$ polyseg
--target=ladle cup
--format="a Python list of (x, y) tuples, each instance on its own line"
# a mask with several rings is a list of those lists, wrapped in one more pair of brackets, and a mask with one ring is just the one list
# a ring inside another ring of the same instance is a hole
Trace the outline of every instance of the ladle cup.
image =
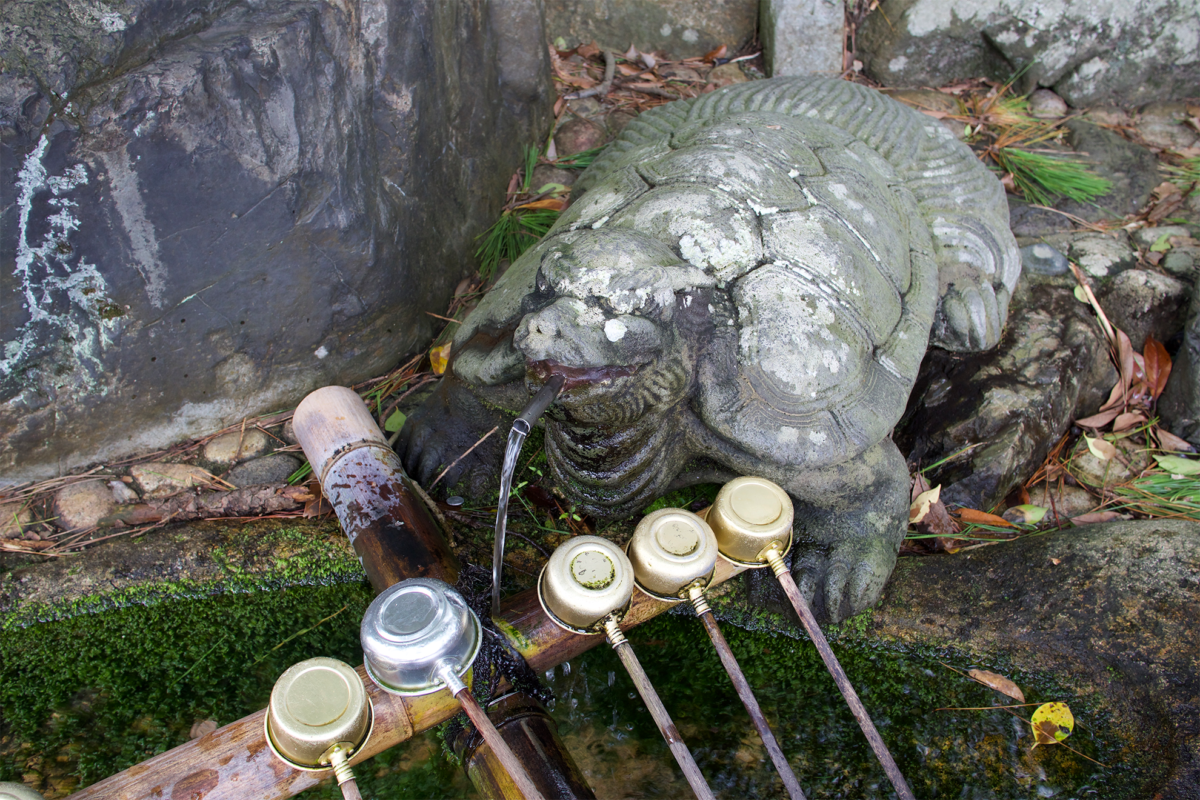
[(544, 611), (553, 622), (566, 630), (585, 635), (604, 634), (629, 674), (694, 793), (701, 800), (716, 800), (677, 729), (618, 624), (628, 609), (634, 588), (633, 569), (629, 559), (616, 545), (598, 536), (577, 536), (561, 544), (553, 553), (539, 576), (538, 597)]
[(373, 724), (373, 712), (362, 680), (351, 666), (335, 659), (318, 656), (296, 664), (282, 674), (273, 688), (264, 722), (267, 742), (274, 754), (293, 768), (309, 771), (333, 770), (345, 800), (362, 800), (348, 760), (368, 740)]
[(706, 520), (716, 537), (720, 555), (731, 562), (751, 569), (770, 566), (853, 714), (901, 800), (913, 800), (913, 794), (828, 643), (804, 597), (799, 591), (784, 561), (792, 543), (793, 504), (790, 497), (781, 487), (763, 478), (747, 476), (734, 479), (723, 486), (706, 515)]
[(448, 688), (493, 751), (526, 800), (544, 800), (522, 765), (472, 695), (466, 681), (481, 644), (481, 624), (460, 594), (447, 584), (436, 579), (414, 578), (397, 583), (378, 595), (364, 614), (360, 635), (366, 672), (385, 691), (399, 695), (424, 695)]
[(805, 800), (805, 796), (762, 711), (733, 653), (719, 628), (705, 597), (705, 591), (711, 582), (718, 555), (718, 544), (712, 529), (702, 518), (686, 510), (666, 508), (650, 513), (641, 520), (627, 546), (627, 552), (633, 568), (636, 587), (650, 596), (669, 602), (690, 600), (757, 731), (791, 799)]

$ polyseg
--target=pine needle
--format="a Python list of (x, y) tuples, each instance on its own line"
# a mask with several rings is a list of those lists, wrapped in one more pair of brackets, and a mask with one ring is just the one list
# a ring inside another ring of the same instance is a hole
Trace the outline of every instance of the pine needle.
[(1013, 176), (1013, 182), (1027, 200), (1040, 205), (1052, 206), (1059, 195), (1078, 202), (1089, 202), (1108, 193), (1112, 187), (1111, 181), (1096, 175), (1088, 165), (1081, 162), (1003, 146), (992, 151), (993, 156), (1001, 168)]
[(558, 212), (546, 209), (518, 210), (504, 210), (497, 222), (480, 236), (481, 244), (475, 255), (480, 259), (480, 274), (485, 282), (490, 280), (501, 261), (514, 261), (550, 230), (558, 216)]

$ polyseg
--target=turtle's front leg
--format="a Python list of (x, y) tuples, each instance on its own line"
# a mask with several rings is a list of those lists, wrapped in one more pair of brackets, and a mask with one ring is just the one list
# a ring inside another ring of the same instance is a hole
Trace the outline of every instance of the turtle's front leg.
[[(797, 475), (783, 485), (795, 502), (794, 541), (790, 557), (792, 574), (819, 620), (837, 623), (875, 604), (894, 567), (899, 547), (907, 528), (910, 487), (905, 461), (892, 441), (887, 438), (858, 457), (836, 467)], [(764, 580), (754, 580), (756, 595), (767, 588)]]
[[(442, 470), (453, 464), (441, 482), (450, 488), (463, 480), (466, 494), (479, 497), (498, 480), (507, 429), (513, 418), (500, 409), (484, 402), (460, 379), (448, 372), (421, 407), (410, 414), (401, 431), (395, 448), (408, 474), (428, 489)], [(499, 435), (493, 435), (455, 464), (457, 459), (469, 450), (493, 427), (500, 427)]]

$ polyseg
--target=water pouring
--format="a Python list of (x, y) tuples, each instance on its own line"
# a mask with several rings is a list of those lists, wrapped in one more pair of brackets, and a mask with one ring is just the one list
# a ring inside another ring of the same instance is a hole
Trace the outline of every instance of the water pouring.
[(501, 481), (496, 520), (493, 559), (492, 610), (493, 617), (500, 614), (500, 591), (506, 531), (508, 503), (512, 479), (522, 444), (535, 423), (561, 391), (564, 381), (563, 375), (552, 375), (522, 412), (514, 421), (507, 442), (501, 474)]
[(733, 653), (720, 630), (705, 597), (705, 591), (712, 581), (718, 556), (717, 538), (709, 525), (699, 516), (687, 510), (664, 508), (647, 515), (640, 522), (627, 546), (627, 552), (633, 568), (636, 586), (651, 597), (671, 602), (690, 600), (740, 698), (761, 738), (790, 798), (794, 800), (805, 800), (805, 796), (762, 711)]
[(584, 635), (604, 634), (629, 674), (693, 791), (699, 800), (714, 800), (714, 796), (680, 734), (620, 628), (620, 623), (631, 602), (634, 586), (633, 568), (628, 557), (612, 542), (597, 536), (577, 536), (561, 544), (554, 552), (540, 574), (537, 588), (539, 600), (547, 616), (557, 625), (569, 631)]
[(482, 641), (481, 623), (460, 594), (444, 582), (434, 579), (413, 578), (394, 585), (377, 596), (363, 616), (361, 632), (365, 669), (377, 685), (385, 691), (402, 696), (421, 696), (448, 689), (488, 743), (526, 800), (543, 800), (543, 796), (536, 787), (523, 766), (473, 696), (466, 682)]
[(706, 520), (714, 533), (721, 556), (732, 563), (752, 569), (770, 566), (853, 714), (901, 800), (913, 800), (912, 792), (823, 634), (807, 602), (797, 587), (784, 559), (792, 544), (793, 505), (790, 496), (776, 484), (762, 478), (748, 476), (734, 479), (723, 486), (706, 515)]

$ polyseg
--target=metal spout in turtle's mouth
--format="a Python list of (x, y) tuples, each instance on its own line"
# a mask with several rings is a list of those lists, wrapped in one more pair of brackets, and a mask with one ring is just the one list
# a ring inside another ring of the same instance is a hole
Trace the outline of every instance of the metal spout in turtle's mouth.
[(581, 386), (589, 386), (633, 375), (639, 370), (637, 366), (571, 367), (549, 360), (527, 362), (527, 372), (542, 384), (556, 376), (563, 378), (563, 385), (560, 392), (564, 393)]

